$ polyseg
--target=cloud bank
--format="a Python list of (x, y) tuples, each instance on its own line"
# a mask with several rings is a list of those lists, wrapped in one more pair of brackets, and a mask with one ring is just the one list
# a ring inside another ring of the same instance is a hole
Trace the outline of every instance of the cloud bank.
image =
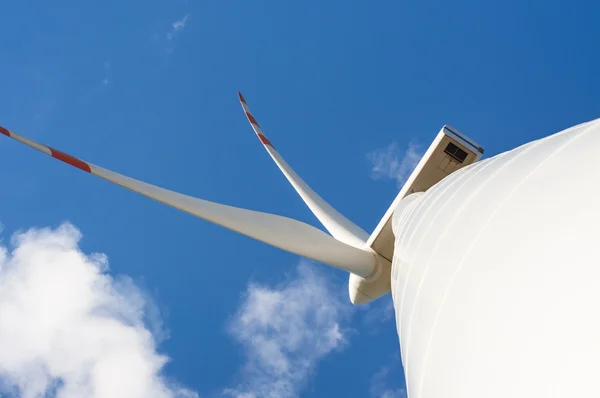
[(398, 187), (401, 188), (410, 174), (414, 169), (420, 160), (423, 154), (415, 143), (410, 143), (402, 153), (396, 143), (391, 143), (388, 147), (371, 152), (366, 156), (372, 165), (372, 178), (377, 180), (382, 179), (395, 180)]
[(157, 352), (155, 335), (144, 325), (148, 320), (146, 314), (150, 302), (129, 278), (113, 278), (106, 273), (108, 266), (107, 256), (100, 254), (85, 254), (77, 247), (82, 234), (68, 222), (57, 228), (31, 229), (13, 236), (9, 247), (0, 244), (0, 395), (17, 396), (28, 398), (52, 396), (59, 398), (89, 397), (94, 398), (184, 398), (197, 397), (196, 393), (176, 385), (160, 373), (169, 358)]
[[(98, 398), (198, 398), (197, 393), (181, 386), (166, 377), (162, 371), (169, 358), (156, 350), (161, 331), (152, 301), (127, 277), (111, 277), (108, 273), (108, 260), (104, 254), (85, 254), (79, 247), (81, 232), (68, 222), (57, 228), (34, 228), (14, 235), (8, 245), (0, 243), (0, 396), (75, 398), (83, 397)], [(346, 347), (348, 327), (354, 310), (342, 293), (346, 291), (333, 285), (319, 268), (306, 261), (301, 261), (294, 273), (278, 286), (250, 283), (228, 326), (228, 332), (243, 349), (243, 363), (230, 387), (222, 390), (222, 395), (238, 398), (286, 398), (298, 396), (324, 357)], [(396, 397), (403, 390), (382, 388), (382, 377), (374, 377), (372, 392), (377, 391), (385, 398)]]
[(246, 362), (240, 373), (239, 381), (236, 386), (225, 390), (224, 394), (238, 398), (277, 398), (296, 397), (315, 367), (318, 361), (335, 350), (343, 347), (346, 341), (344, 337), (345, 325), (353, 308), (337, 292), (341, 291), (332, 286), (316, 267), (303, 260), (297, 268), (297, 278), (290, 279), (275, 288), (254, 284), (249, 286), (241, 304), (230, 325), (229, 332), (242, 346), (245, 352)]

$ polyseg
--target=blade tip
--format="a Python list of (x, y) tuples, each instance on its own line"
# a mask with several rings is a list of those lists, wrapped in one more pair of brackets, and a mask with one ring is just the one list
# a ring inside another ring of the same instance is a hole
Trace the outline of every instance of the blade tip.
[[(254, 117), (249, 111), (248, 108), (245, 108), (245, 113), (250, 123), (255, 126), (255, 132), (258, 138), (263, 145), (268, 146), (275, 149), (271, 142), (269, 140), (260, 130), (260, 126), (256, 119)], [(242, 94), (238, 90), (238, 96), (241, 103), (247, 106), (247, 104)], [(257, 132), (256, 128), (259, 129)]]
[(0, 127), (0, 133), (5, 135), (9, 137), (11, 136), (9, 130), (1, 126)]

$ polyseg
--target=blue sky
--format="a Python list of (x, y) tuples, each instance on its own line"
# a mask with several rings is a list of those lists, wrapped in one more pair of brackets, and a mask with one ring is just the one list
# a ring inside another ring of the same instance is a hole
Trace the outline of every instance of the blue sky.
[[(490, 4), (474, 1), (441, 2), (273, 1), (108, 1), (96, 4), (57, 0), (10, 2), (0, 6), (3, 34), (0, 47), (0, 124), (21, 134), (123, 174), (187, 194), (227, 204), (284, 215), (320, 226), (257, 141), (239, 105), (236, 92), (241, 90), (262, 127), (282, 155), (321, 196), (364, 229), (371, 232), (399, 190), (405, 156), (424, 150), (443, 124), (449, 124), (480, 143), (490, 156), (599, 116), (600, 96), (597, 17), (600, 7), (594, 2), (512, 1)], [(302, 259), (205, 222), (80, 172), (6, 138), (0, 141), (0, 221), (3, 227), (0, 286), (10, 292), (10, 276), (20, 275), (26, 286), (40, 287), (35, 253), (46, 253), (52, 293), (65, 293), (45, 310), (58, 313), (61, 306), (78, 301), (79, 289), (69, 290), (76, 277), (48, 259), (57, 258), (110, 286), (94, 295), (121, 324), (113, 337), (117, 348), (128, 323), (136, 326), (142, 342), (145, 330), (153, 331), (155, 337), (137, 353), (149, 363), (161, 363), (161, 354), (170, 361), (145, 373), (150, 388), (167, 385), (168, 393), (212, 397), (265, 393), (261, 388), (278, 385), (290, 396), (402, 397), (403, 376), (389, 297), (366, 308), (348, 305), (345, 273)], [(40, 336), (14, 341), (31, 329), (28, 322), (3, 330), (1, 309), (30, 297), (31, 318), (39, 315), (40, 293), (28, 289), (16, 302), (0, 291), (0, 346), (30, 347)], [(7, 390), (32, 362), (47, 370), (25, 374), (38, 380), (61, 374), (61, 358), (47, 356), (42, 367), (38, 355), (18, 357), (0, 366)], [(47, 330), (51, 343), (96, 319), (87, 307), (76, 307), (71, 315), (73, 329), (55, 325)], [(46, 226), (53, 230), (34, 230), (15, 240), (12, 234)], [(275, 364), (288, 364), (295, 370), (283, 374)], [(96, 344), (102, 338), (88, 340), (82, 332), (82, 346)], [(73, 349), (73, 362), (90, 363)]]

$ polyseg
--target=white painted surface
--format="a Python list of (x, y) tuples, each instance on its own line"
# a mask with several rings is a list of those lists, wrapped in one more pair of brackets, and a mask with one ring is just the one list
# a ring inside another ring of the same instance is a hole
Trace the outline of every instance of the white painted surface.
[(393, 226), (396, 239), (392, 273), (392, 289), (409, 398), (553, 397), (600, 397), (600, 293), (600, 122), (593, 121), (531, 143), (460, 170), (446, 178), (394, 215)]

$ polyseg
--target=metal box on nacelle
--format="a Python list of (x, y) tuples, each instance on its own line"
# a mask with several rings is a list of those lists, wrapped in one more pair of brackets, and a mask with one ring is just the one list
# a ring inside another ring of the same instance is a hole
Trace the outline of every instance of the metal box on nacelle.
[[(394, 252), (394, 238), (391, 221), (393, 212), (404, 198), (413, 193), (426, 191), (452, 173), (478, 161), (484, 152), (482, 147), (450, 126), (444, 125), (422, 158), (377, 226), (367, 242), (368, 246), (391, 263)], [(356, 275), (350, 275), (349, 292), (352, 302), (356, 304), (369, 302), (388, 293), (390, 288), (389, 275), (381, 275), (376, 283), (371, 283)], [(388, 278), (384, 282), (381, 278)]]
[(402, 188), (390, 207), (369, 238), (368, 245), (381, 255), (391, 261), (393, 256), (394, 244), (394, 239), (391, 226), (391, 216), (400, 201), (407, 196), (416, 192), (424, 192), (452, 173), (478, 161), (484, 152), (483, 147), (446, 124), (440, 131)]

